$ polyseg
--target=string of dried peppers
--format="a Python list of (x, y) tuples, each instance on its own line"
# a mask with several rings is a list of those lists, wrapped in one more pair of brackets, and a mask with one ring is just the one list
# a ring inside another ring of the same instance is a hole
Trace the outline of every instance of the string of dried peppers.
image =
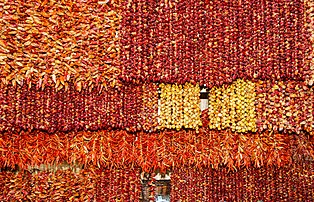
[(306, 83), (311, 86), (314, 84), (314, 57), (313, 59), (314, 51), (314, 8), (314, 4), (313, 0), (304, 0), (305, 8), (306, 8), (305, 15), (305, 27), (308, 33), (308, 38), (309, 38), (311, 43), (311, 47), (306, 53), (307, 59), (309, 59), (305, 61), (309, 62), (310, 66), (308, 74), (306, 76)]
[(220, 167), (217, 169), (207, 168), (202, 170), (190, 167), (175, 168), (171, 174), (171, 200), (176, 201), (255, 201), (311, 201), (314, 196), (314, 183), (312, 179), (314, 176), (314, 161), (306, 161), (297, 163), (292, 166), (286, 166), (278, 168), (272, 166), (262, 167), (257, 169), (255, 168), (248, 169), (244, 168), (230, 172), (226, 167)]
[(159, 129), (174, 129), (179, 130), (184, 127), (198, 130), (201, 125), (202, 127), (200, 104), (200, 88), (198, 85), (194, 85), (190, 83), (187, 83), (183, 85), (177, 84), (160, 84), (159, 86), (161, 91), (160, 100)]
[(312, 132), (314, 125), (314, 97), (313, 88), (309, 88), (305, 83), (292, 81), (282, 82), (277, 82), (261, 81), (256, 84), (256, 115), (257, 127), (259, 131), (269, 130), (270, 131), (282, 131), (288, 133), (294, 132), (299, 133), (302, 131)]
[(212, 88), (209, 93), (209, 104), (208, 109), (209, 117), (209, 128), (221, 130), (221, 129), (230, 128), (234, 131), (241, 132), (256, 131), (256, 119), (255, 102), (256, 96), (255, 87), (255, 83), (250, 81), (243, 81), (242, 79), (238, 79), (229, 86), (217, 87)]
[[(177, 84), (160, 84), (161, 91), (159, 109), (158, 108), (158, 85), (152, 83), (139, 85), (132, 84), (114, 88), (109, 87), (101, 91), (84, 89), (79, 93), (72, 84), (68, 85), (68, 90), (55, 91), (53, 87), (48, 87), (43, 91), (34, 88), (29, 89), (25, 86), (6, 86), (0, 90), (0, 112), (1, 118), (0, 131), (14, 131), (40, 129), (52, 133), (56, 131), (87, 130), (92, 130), (116, 128), (132, 131), (153, 131), (157, 129), (173, 129), (190, 128), (198, 130), (202, 125), (200, 111), (200, 86), (189, 83), (183, 85)], [(230, 85), (226, 85), (210, 89), (209, 100), (208, 120), (210, 129), (225, 129), (230, 128), (234, 131), (240, 132), (272, 130), (286, 133), (306, 131), (312, 133), (314, 123), (313, 88), (308, 87), (305, 82), (291, 81), (281, 82), (261, 81), (257, 82), (245, 81), (238, 79)]]

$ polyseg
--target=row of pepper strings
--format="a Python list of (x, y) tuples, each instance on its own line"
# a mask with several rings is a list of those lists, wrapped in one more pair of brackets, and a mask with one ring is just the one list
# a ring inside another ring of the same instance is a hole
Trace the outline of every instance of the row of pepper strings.
[(12, 132), (1, 134), (0, 139), (0, 168), (9, 168), (13, 169), (17, 166), (22, 170), (43, 165), (61, 165), (65, 162), (71, 165), (81, 165), (85, 167), (93, 166), (111, 168), (138, 167), (147, 173), (158, 169), (162, 172), (175, 167), (190, 166), (206, 169), (208, 167), (218, 168), (219, 165), (226, 165), (231, 171), (243, 167), (279, 166), (289, 165), (298, 160), (314, 158), (314, 136), (304, 133), (289, 135), (282, 133), (269, 132), (257, 133), (237, 133), (230, 130), (210, 130), (204, 121), (204, 126), (197, 131), (193, 130), (169, 130), (157, 132), (137, 132), (136, 135), (132, 132), (124, 130), (111, 130), (68, 132), (64, 133), (60, 132), (51, 134), (40, 131), (12, 133)]
[(128, 82), (151, 82), (177, 84), (182, 84), (189, 82), (196, 84), (205, 85), (210, 88), (221, 86), (225, 84), (230, 84), (237, 79), (252, 80), (288, 81), (292, 80), (301, 81), (306, 80), (307, 84), (313, 85), (313, 64), (308, 64), (314, 54), (311, 49), (313, 45), (313, 4), (311, 0), (301, 1), (293, 1), (231, 0), (225, 1), (217, 0), (207, 1), (203, 0), (173, 1), (152, 1), (130, 0), (124, 2), (122, 11), (120, 48), (121, 52), (121, 80)]
[[(172, 200), (205, 201), (218, 201), (222, 199), (229, 201), (250, 200), (254, 201), (261, 200), (270, 201), (293, 200), (310, 201), (314, 197), (312, 176), (314, 176), (313, 165), (313, 161), (305, 161), (303, 162), (297, 162), (292, 165), (281, 167), (268, 166), (248, 169), (242, 168), (234, 172), (225, 167), (220, 167), (216, 169), (210, 168), (201, 170), (194, 167), (182, 167), (174, 168), (171, 172), (171, 190), (170, 194)], [(154, 201), (155, 197), (156, 181), (154, 180), (155, 172), (152, 172), (146, 183), (140, 182), (144, 175), (137, 169), (132, 169), (128, 168), (111, 170), (95, 168), (89, 167), (78, 172), (74, 172), (69, 169), (52, 172), (43, 171), (39, 172), (28, 171), (15, 173), (11, 172), (0, 172), (0, 200), (6, 201), (27, 200), (60, 200), (89, 201), (93, 200), (102, 201), (114, 201), (118, 200), (127, 201), (140, 201), (144, 199)]]
[(298, 162), (292, 165), (285, 166), (280, 168), (272, 166), (267, 166), (259, 168), (241, 168), (231, 173), (226, 167), (219, 167), (219, 169), (214, 169), (210, 168), (201, 170), (191, 167), (184, 167), (174, 169), (171, 174), (171, 200), (180, 201), (259, 201), (311, 201), (314, 197), (314, 184), (313, 180), (314, 174), (314, 161), (305, 161), (303, 162)]
[(1, 33), (0, 44), (0, 86), (19, 85), (25, 85), (30, 88), (34, 86), (38, 89), (44, 89), (47, 87), (53, 87), (58, 90), (64, 89), (68, 90), (69, 85), (73, 85), (79, 92), (83, 89), (97, 89), (98, 92), (109, 86), (113, 87), (121, 85), (118, 78), (121, 73), (119, 66), (119, 59), (120, 55), (119, 46), (119, 29), (122, 16), (122, 1), (111, 1), (104, 4), (99, 4), (98, 0), (78, 1), (74, 0), (66, 1), (48, 1), (26, 0), (17, 0), (15, 1), (6, 1), (1, 3), (0, 24)]
[(118, 200), (123, 201), (134, 201), (139, 202), (143, 198), (142, 193), (142, 186), (140, 174), (140, 170), (135, 168), (111, 169), (96, 168), (91, 166), (91, 167), (83, 169), (77, 172), (64, 168), (53, 171), (44, 171), (36, 172), (33, 170), (15, 173), (7, 171), (0, 172), (0, 200), (3, 201), (59, 201), (114, 201)]
[[(95, 130), (115, 128), (131, 131), (152, 131), (168, 129), (174, 129), (179, 130), (183, 128), (199, 130), (202, 125), (200, 103), (200, 86), (187, 83), (183, 85), (177, 84), (163, 84), (145, 83), (141, 85), (131, 84), (122, 86), (118, 89), (109, 87), (101, 92), (85, 90), (78, 92), (73, 85), (69, 85), (68, 91), (61, 90), (57, 91), (48, 86), (44, 91), (17, 86), (6, 87), (0, 89), (0, 114), (2, 118), (0, 125), (0, 131), (43, 130), (52, 133), (57, 131), (86, 130)], [(218, 130), (229, 129), (236, 132), (261, 132), (267, 130), (285, 133), (306, 131), (312, 133), (313, 129), (314, 113), (313, 108), (314, 90), (303, 82), (293, 81), (280, 81), (276, 82), (266, 81), (255, 82), (238, 79), (231, 84), (209, 89), (208, 102), (208, 114), (209, 128)], [(161, 92), (158, 96), (158, 87)]]
[(224, 84), (230, 84), (237, 79), (286, 80), (306, 80), (307, 84), (313, 85), (313, 62), (311, 46), (313, 46), (313, 1), (295, 2), (280, 2), (266, 1), (263, 7), (260, 1), (228, 1), (227, 5), (219, 0), (209, 2), (203, 1), (185, 1), (181, 2), (171, 1), (144, 2), (139, 0), (125, 1), (111, 1), (99, 5), (97, 0), (78, 3), (57, 1), (40, 3), (36, 1), (19, 0), (14, 2), (4, 2), (1, 25), (3, 31), (0, 39), (1, 51), (1, 66), (0, 85), (20, 85), (35, 86), (40, 89), (50, 86), (60, 90), (67, 89), (69, 85), (74, 85), (77, 90), (88, 89), (100, 90), (106, 87), (121, 86), (121, 81), (168, 83), (185, 85), (186, 81), (195, 84), (206, 85), (210, 88)]

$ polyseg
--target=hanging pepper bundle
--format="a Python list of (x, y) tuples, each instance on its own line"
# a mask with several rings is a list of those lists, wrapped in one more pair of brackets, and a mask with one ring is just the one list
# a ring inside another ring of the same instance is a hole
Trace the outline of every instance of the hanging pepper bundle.
[(194, 85), (190, 83), (187, 83), (183, 85), (173, 84), (160, 84), (161, 93), (160, 98), (160, 115), (159, 128), (164, 129), (166, 128), (180, 130), (183, 126), (186, 128), (190, 128), (198, 130), (202, 123), (200, 118), (201, 114), (200, 105), (200, 88), (198, 85)]
[(132, 169), (114, 170), (106, 170), (89, 168), (76, 173), (70, 170), (60, 170), (53, 172), (41, 172), (31, 173), (27, 171), (16, 173), (2, 171), (0, 174), (0, 201), (18, 201), (22, 200), (41, 201), (103, 201), (115, 201), (118, 199), (124, 201), (140, 201), (141, 189), (141, 183), (139, 177), (139, 170)]
[(182, 85), (178, 85), (174, 84), (175, 85), (171, 85), (171, 93), (169, 96), (169, 97), (171, 96), (170, 101), (172, 105), (171, 106), (171, 125), (173, 129), (180, 130), (182, 127), (184, 123), (184, 115), (185, 109), (183, 105), (184, 101), (183, 100), (183, 92)]
[(247, 169), (243, 168), (233, 172), (224, 167), (217, 169), (208, 168), (200, 170), (192, 167), (175, 168), (171, 174), (171, 200), (178, 201), (241, 201), (245, 200), (252, 201), (311, 201), (314, 196), (314, 184), (312, 179), (314, 176), (314, 165), (313, 161), (297, 162), (291, 166), (287, 166), (280, 168), (272, 167), (274, 166)]
[(122, 87), (122, 96), (117, 95), (116, 102), (121, 102), (120, 105), (113, 104), (112, 106), (115, 106), (117, 112), (121, 108), (123, 109), (119, 120), (117, 120), (121, 125), (121, 129), (125, 128), (129, 131), (135, 132), (136, 131), (143, 130), (148, 131), (152, 131), (156, 130), (158, 123), (158, 85), (153, 83), (147, 83), (140, 85), (132, 85), (127, 84)]
[(314, 2), (311, 0), (305, 0), (304, 2), (306, 10), (305, 15), (306, 20), (305, 25), (305, 27), (308, 33), (308, 37), (310, 38), (311, 47), (309, 49), (306, 53), (307, 59), (308, 59), (307, 62), (309, 62), (310, 66), (306, 79), (306, 83), (311, 86), (314, 84), (314, 57), (313, 59), (314, 51)]
[(30, 87), (34, 85), (39, 89), (44, 89), (46, 85), (59, 89), (68, 88), (69, 83), (73, 83), (78, 91), (84, 88), (89, 89), (109, 85), (113, 86), (117, 84), (120, 73), (118, 66), (119, 51), (118, 42), (120, 39), (118, 34), (121, 17), (121, 5), (120, 1), (111, 1), (106, 4), (98, 4), (96, 0), (80, 1), (82, 0), (58, 1), (29, 1), (20, 0), (16, 1), (5, 1), (0, 4), (1, 13), (0, 30), (1, 34), (0, 43), (0, 86), (11, 84), (14, 86), (24, 84)]
[[(172, 99), (172, 85), (170, 84), (161, 84), (159, 85), (161, 93), (160, 96), (160, 105), (159, 109), (160, 113), (159, 118), (159, 128), (172, 128), (171, 123), (172, 125), (172, 102), (177, 102), (176, 100), (174, 101)], [(180, 123), (180, 119), (176, 121)], [(182, 116), (178, 117), (181, 118), (181, 117)]]
[(17, 87), (8, 86), (0, 90), (0, 115), (1, 119), (0, 126), (0, 131), (8, 131), (17, 132), (21, 130), (30, 131), (34, 129), (38, 129), (47, 131), (51, 133), (58, 131), (85, 130), (93, 130), (114, 128), (127, 129), (132, 131), (143, 130), (155, 130), (157, 125), (158, 105), (157, 84), (133, 85), (124, 86), (119, 89), (109, 87), (100, 92), (96, 90), (91, 91), (84, 89), (80, 92), (76, 91), (74, 85), (68, 85), (68, 91), (63, 90), (57, 91), (52, 87), (48, 87), (43, 91), (38, 91), (34, 88), (29, 89), (25, 86), (15, 86)]
[(209, 128), (221, 130), (221, 129), (230, 128), (234, 131), (241, 132), (256, 131), (256, 121), (255, 102), (256, 96), (255, 87), (255, 83), (250, 81), (244, 81), (239, 79), (228, 86), (224, 86), (219, 88), (215, 87), (210, 90), (209, 97), (209, 105), (208, 109), (209, 117)]
[(142, 126), (145, 131), (152, 131), (156, 129), (158, 125), (158, 85), (153, 83), (149, 83), (151, 84), (146, 84), (142, 86), (142, 97), (141, 97), (143, 104), (142, 103), (141, 115), (140, 113), (142, 120)]
[(225, 130), (219, 131), (208, 130), (207, 127), (200, 129), (198, 134), (196, 131), (168, 131), (157, 133), (150, 133), (138, 132), (136, 136), (132, 133), (125, 131), (69, 132), (71, 133), (60, 133), (50, 134), (38, 131), (35, 131), (31, 133), (23, 132), (17, 134), (11, 133), (5, 133), (0, 136), (0, 168), (6, 167), (13, 168), (17, 166), (22, 169), (26, 169), (30, 166), (49, 165), (58, 165), (64, 162), (72, 165), (80, 164), (86, 167), (93, 166), (115, 168), (124, 168), (128, 166), (138, 167), (142, 168), (144, 172), (154, 171), (158, 169), (164, 173), (168, 168), (185, 166), (206, 167), (211, 166), (216, 168), (220, 165), (226, 165), (231, 169), (233, 169), (245, 166), (249, 167), (253, 165), (257, 167), (268, 165), (282, 166), (296, 160), (314, 157), (314, 136), (309, 136), (305, 134), (293, 135), (280, 134), (271, 132), (265, 132), (261, 134), (251, 133), (240, 134)]
[(98, 173), (98, 179), (96, 201), (107, 202), (107, 201), (112, 202), (119, 200), (122, 201), (133, 201), (137, 202), (141, 201), (142, 195), (141, 191), (142, 187), (140, 175), (140, 170), (136, 169), (124, 168), (125, 169), (105, 170), (101, 170)]
[(288, 82), (271, 82), (267, 81), (263, 82), (261, 81), (257, 83), (256, 91), (257, 91), (256, 105), (257, 125), (258, 130), (261, 131), (267, 130), (271, 131), (275, 131), (294, 132), (299, 133), (302, 131), (312, 132), (314, 124), (314, 99), (313, 88), (309, 88), (304, 82), (286, 81)]
[(126, 81), (137, 82), (147, 81), (151, 82), (183, 84), (187, 82), (196, 83), (201, 85), (205, 84), (210, 88), (230, 83), (238, 78), (246, 79), (277, 80), (304, 80), (308, 76), (310, 65), (306, 62), (307, 58), (306, 52), (308, 52), (311, 46), (310, 38), (304, 20), (306, 6), (303, 1), (296, 1), (290, 2), (282, 0), (276, 1), (255, 1), (245, 0), (239, 1), (231, 0), (227, 2), (218, 0), (210, 1), (152, 1), (130, 0), (123, 4), (121, 28), (122, 32), (120, 44), (122, 57), (122, 63), (121, 67), (122, 73), (121, 78)]
[(202, 127), (201, 117), (200, 119), (201, 114), (200, 103), (200, 88), (198, 85), (194, 85), (190, 83), (186, 83), (183, 87), (183, 101), (184, 121), (184, 127), (187, 128), (192, 128), (198, 130), (201, 125)]

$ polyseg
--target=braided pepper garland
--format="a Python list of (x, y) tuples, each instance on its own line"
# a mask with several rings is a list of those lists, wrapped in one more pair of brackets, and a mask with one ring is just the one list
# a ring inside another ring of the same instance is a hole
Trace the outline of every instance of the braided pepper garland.
[(313, 133), (314, 119), (314, 93), (313, 88), (309, 88), (304, 82), (289, 81), (285, 82), (277, 82), (261, 81), (256, 84), (256, 94), (257, 92), (256, 101), (256, 125), (259, 132), (267, 130), (270, 131), (290, 133), (293, 132), (299, 133), (302, 131)]

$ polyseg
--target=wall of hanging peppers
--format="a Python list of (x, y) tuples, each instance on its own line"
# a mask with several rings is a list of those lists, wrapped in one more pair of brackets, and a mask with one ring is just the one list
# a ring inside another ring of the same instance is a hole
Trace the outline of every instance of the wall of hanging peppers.
[(17, 173), (9, 172), (0, 172), (0, 200), (3, 201), (107, 201), (140, 201), (141, 195), (141, 186), (140, 173), (138, 169), (129, 169), (125, 168), (122, 170), (110, 170), (95, 168), (87, 168), (89, 169), (84, 169), (77, 173), (70, 170), (45, 171), (41, 172), (33, 172), (26, 171)]
[[(173, 0), (108, 0), (104, 1), (92, 0), (29, 0), (4, 0), (0, 5), (0, 201), (116, 201), (155, 201), (155, 172), (171, 173), (171, 201), (249, 201), (253, 200), (274, 201), (313, 201), (314, 117), (314, 0), (255, 0), (198, 0), (177, 1)], [(208, 94), (208, 109), (200, 111), (200, 90), (205, 87)], [(79, 165), (82, 170), (76, 171), (64, 167), (65, 163), (70, 165)], [(37, 168), (56, 166), (60, 169), (37, 172)], [(142, 172), (151, 177), (143, 183)]]
[(221, 131), (216, 131), (205, 128), (201, 128), (199, 132), (193, 131), (168, 131), (151, 133), (139, 132), (135, 135), (124, 130), (110, 131), (60, 133), (50, 134), (38, 131), (33, 132), (5, 133), (0, 136), (0, 167), (6, 167), (15, 168), (16, 165), (23, 169), (27, 169), (28, 166), (34, 166), (44, 164), (50, 165), (55, 163), (58, 164), (64, 162), (71, 164), (80, 164), (86, 167), (94, 165), (100, 167), (122, 168), (126, 166), (139, 167), (144, 171), (149, 172), (157, 169), (164, 172), (168, 169), (185, 165), (200, 167), (217, 167), (220, 165), (226, 165), (231, 169), (239, 168), (243, 166), (250, 167), (251, 164), (257, 167), (265, 165), (275, 165), (280, 166), (291, 163), (295, 160), (314, 158), (314, 137), (304, 133), (298, 135), (294, 134), (290, 135), (272, 132), (239, 134), (227, 130)]
[[(73, 130), (125, 129), (129, 131), (152, 131), (168, 129), (198, 129), (202, 126), (200, 104), (200, 87), (189, 83), (183, 85), (145, 83), (141, 85), (133, 84), (124, 85), (116, 88), (108, 87), (99, 91), (91, 91), (84, 89), (79, 92), (70, 84), (67, 91), (63, 89), (57, 91), (52, 87), (46, 87), (45, 91), (39, 91), (34, 88), (29, 89), (25, 86), (6, 86), (0, 90), (0, 113), (2, 121), (0, 123), (0, 131), (22, 131), (42, 130), (51, 133), (58, 131), (67, 132)], [(215, 87), (209, 90), (208, 120), (210, 129), (222, 130), (227, 129), (238, 132), (262, 132), (266, 130), (271, 131), (290, 133), (299, 133), (303, 131), (313, 134), (314, 118), (314, 90), (304, 82), (294, 81), (286, 81), (274, 82), (266, 81), (252, 82), (239, 79), (230, 84), (219, 87)], [(158, 103), (158, 87), (160, 91), (160, 98)]]
[(171, 200), (178, 201), (312, 201), (314, 197), (313, 187), (314, 185), (313, 179), (314, 175), (314, 161), (305, 161), (291, 166), (285, 166), (281, 168), (270, 166), (262, 167), (258, 169), (254, 168), (248, 170), (246, 169), (240, 169), (235, 172), (230, 172), (227, 168), (221, 167), (218, 169), (213, 169), (209, 168), (201, 170), (195, 168), (193, 169), (184, 167), (173, 170), (171, 177), (172, 178), (171, 183), (172, 188), (171, 193)]
[(139, 82), (139, 81), (174, 83), (184, 84), (186, 82), (196, 83), (210, 87), (229, 83), (238, 78), (269, 80), (304, 80), (310, 69), (305, 57), (311, 46), (311, 42), (308, 39), (310, 34), (305, 25), (305, 12), (307, 5), (303, 0), (291, 1), (278, 0), (274, 1), (229, 0), (225, 1), (216, 0), (210, 1), (206, 0), (166, 1), (151, 1), (132, 0), (124, 2), (121, 25), (122, 33), (121, 38), (122, 62), (122, 78), (127, 81)]
[(39, 91), (34, 88), (27, 89), (27, 86), (11, 86), (5, 87), (0, 90), (0, 114), (2, 120), (0, 124), (0, 131), (19, 131), (24, 130), (28, 131), (35, 130), (43, 130), (52, 133), (57, 131), (61, 131), (65, 132), (70, 131), (107, 129), (112, 128), (125, 129), (133, 131), (140, 130), (154, 130), (157, 125), (158, 101), (158, 85), (153, 84), (136, 85), (132, 84), (122, 86), (118, 88), (107, 87), (101, 91), (90, 91), (86, 89), (79, 91), (75, 90), (75, 85), (69, 84), (67, 92), (63, 89), (56, 91), (54, 87), (46, 87), (44, 91)]

